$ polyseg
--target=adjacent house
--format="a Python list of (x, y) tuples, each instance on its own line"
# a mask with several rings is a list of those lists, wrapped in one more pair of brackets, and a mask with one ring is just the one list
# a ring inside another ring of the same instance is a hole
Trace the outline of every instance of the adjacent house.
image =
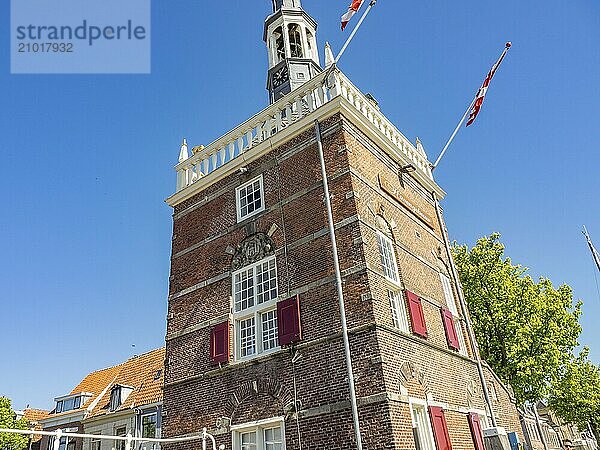
[(552, 427), (556, 432), (558, 440), (562, 443), (566, 441), (570, 441), (575, 449), (580, 450), (594, 450), (598, 448), (597, 442), (589, 426), (581, 431), (576, 425), (567, 423), (559, 417), (557, 415), (554, 411), (549, 408), (547, 404), (543, 402), (539, 402), (537, 406), (540, 417)]
[(526, 450), (559, 450), (563, 448), (563, 444), (555, 430), (548, 421), (541, 417), (537, 421), (533, 408), (526, 406), (520, 411), (521, 419), (521, 425), (525, 439), (524, 443)]
[[(55, 407), (40, 423), (44, 431), (53, 431), (60, 429), (65, 432), (82, 433), (83, 429), (82, 422), (94, 408), (99, 400), (110, 387), (113, 381), (119, 372), (121, 366), (115, 366), (91, 373), (84, 378), (73, 390), (66, 394), (55, 397)], [(61, 437), (58, 450), (83, 450), (83, 444), (82, 440), (66, 437)], [(54, 437), (43, 436), (40, 445), (41, 450), (53, 450)]]
[[(165, 350), (161, 348), (133, 358), (122, 364), (118, 374), (83, 422), (84, 433), (125, 436), (129, 434), (136, 437), (153, 438), (160, 438), (162, 402), (163, 373)], [(124, 448), (124, 442), (119, 442), (96, 439), (84, 439), (83, 450), (120, 450)], [(147, 443), (140, 443), (138, 448), (153, 449), (159, 448), (157, 444)]]
[[(19, 420), (23, 418), (26, 420), (30, 427), (36, 430), (42, 430), (42, 425), (41, 427), (40, 421), (48, 417), (50, 411), (38, 409), (29, 408), (29, 407), (21, 411), (15, 411), (16, 419)], [(30, 437), (28, 445), (28, 450), (40, 450), (41, 435), (35, 435)]]
[[(44, 431), (53, 431), (59, 429), (65, 432), (127, 436), (160, 437), (163, 377), (164, 355), (164, 347), (132, 358), (121, 364), (88, 374), (70, 393), (55, 398), (55, 408), (44, 418), (38, 421)], [(124, 442), (95, 439), (86, 439), (62, 437), (57, 450), (124, 450)], [(40, 445), (40, 450), (53, 450), (54, 437), (43, 436)], [(140, 448), (156, 448), (152, 445), (141, 444)]]

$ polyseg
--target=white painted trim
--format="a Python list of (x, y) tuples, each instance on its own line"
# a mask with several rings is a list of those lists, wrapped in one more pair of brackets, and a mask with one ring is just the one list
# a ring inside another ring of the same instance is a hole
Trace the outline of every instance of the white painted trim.
[[(239, 443), (239, 435), (243, 433), (254, 431), (258, 435), (258, 431), (262, 431), (266, 428), (270, 428), (278, 425), (281, 431), (282, 450), (285, 450), (286, 446), (285, 425), (284, 417), (281, 416), (273, 418), (260, 420), (237, 425), (230, 426), (231, 434), (232, 450), (238, 450), (242, 446), (235, 445)], [(263, 435), (259, 439), (257, 435), (257, 448), (260, 448), (259, 445), (263, 440)]]
[(450, 410), (450, 407), (448, 403), (435, 401), (428, 401), (427, 404), (428, 407), (438, 407), (443, 409), (444, 410)]
[(112, 386), (115, 382), (118, 376), (118, 373), (107, 385), (103, 390), (90, 404), (86, 409), (86, 413), (87, 413), (91, 412), (108, 391)]
[(481, 424), (482, 431), (485, 429), (489, 428), (489, 423), (491, 420), (486, 411), (482, 409), (474, 408), (470, 408), (467, 412), (467, 414), (473, 413), (477, 414), (480, 418), (480, 422), (482, 419), (486, 422)]
[(129, 420), (136, 416), (134, 409), (128, 408), (125, 409), (100, 415), (97, 415), (85, 418), (82, 422), (84, 429), (91, 427), (96, 427), (105, 424), (122, 420)]
[[(268, 153), (274, 148), (279, 147), (313, 126), (315, 120), (323, 121), (337, 113), (341, 113), (351, 120), (354, 125), (369, 138), (390, 157), (400, 165), (414, 164), (414, 162), (392, 146), (391, 142), (347, 100), (341, 96), (337, 96), (314, 111), (286, 128), (285, 132), (279, 132), (249, 149), (217, 170), (213, 171), (169, 197), (165, 202), (173, 207), (195, 195), (213, 184), (234, 173), (241, 167), (245, 166)], [(433, 191), (442, 199), (446, 193), (432, 180), (419, 170), (411, 174), (427, 191)]]
[(45, 428), (48, 428), (81, 421), (85, 418), (86, 412), (87, 411), (79, 409), (71, 412), (66, 413), (58, 413), (61, 415), (55, 416), (51, 416), (38, 422)]
[(80, 392), (78, 393), (65, 395), (63, 396), (53, 398), (55, 402), (67, 400), (71, 398), (74, 398), (80, 396), (92, 397), (94, 393), (86, 392)]
[(284, 416), (278, 416), (273, 418), (263, 419), (259, 420), (236, 425), (231, 425), (230, 428), (233, 431), (237, 431), (246, 429), (250, 429), (258, 427), (263, 427), (264, 425), (268, 425), (278, 423), (284, 424)]
[(281, 132), (274, 135), (249, 149), (217, 170), (213, 171), (169, 197), (165, 202), (172, 207), (190, 198), (215, 183), (238, 171), (242, 167), (243, 167), (265, 155), (274, 148), (279, 147), (308, 129), (313, 127), (315, 119), (323, 120), (333, 115), (340, 110), (340, 105), (343, 99), (340, 95), (319, 108), (311, 114), (304, 117), (286, 128), (285, 132)]
[(411, 424), (413, 429), (416, 428), (413, 415), (413, 405), (417, 405), (423, 407), (425, 415), (426, 428), (427, 428), (426, 432), (428, 433), (430, 441), (431, 450), (435, 450), (436, 448), (435, 436), (432, 429), (431, 424), (431, 419), (428, 408), (428, 407), (432, 405), (425, 400), (409, 397), (409, 406), (411, 418)]
[(448, 309), (451, 311), (454, 317), (460, 317), (456, 300), (454, 296), (454, 292), (452, 288), (452, 285), (450, 277), (443, 273), (439, 271), (439, 276), (442, 287), (442, 289)]

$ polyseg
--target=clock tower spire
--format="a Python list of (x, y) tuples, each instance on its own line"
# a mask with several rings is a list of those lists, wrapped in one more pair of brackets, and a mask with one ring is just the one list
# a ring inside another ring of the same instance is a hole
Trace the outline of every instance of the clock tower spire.
[(321, 71), (318, 49), (316, 43), (317, 22), (303, 10), (300, 0), (272, 0), (273, 12), (265, 21), (264, 34), (264, 40), (267, 46), (269, 66), (267, 84), (271, 103), (305, 83)]

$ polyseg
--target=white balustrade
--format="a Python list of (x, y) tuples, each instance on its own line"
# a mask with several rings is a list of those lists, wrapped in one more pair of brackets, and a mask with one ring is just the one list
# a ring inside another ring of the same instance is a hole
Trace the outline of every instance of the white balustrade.
[(429, 178), (433, 179), (429, 162), (425, 156), (381, 113), (378, 108), (367, 99), (337, 68), (331, 71), (326, 71), (309, 81), (299, 88), (283, 97), (239, 126), (177, 165), (177, 191), (181, 190), (203, 177), (225, 165), (253, 147), (275, 135), (340, 95), (344, 98), (378, 130), (390, 143), (398, 155), (402, 154), (414, 164), (416, 168), (426, 174)]

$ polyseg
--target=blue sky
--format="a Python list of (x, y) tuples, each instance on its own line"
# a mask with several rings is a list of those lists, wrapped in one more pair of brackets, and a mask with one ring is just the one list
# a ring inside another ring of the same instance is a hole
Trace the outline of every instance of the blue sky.
[[(271, 1), (202, 2), (189, 0), (154, 1), (152, 13), (152, 74), (143, 75), (9, 75), (9, 1), (0, 1), (0, 187), (3, 197), (0, 243), (0, 299), (3, 337), (0, 393), (13, 398), (15, 407), (50, 407), (52, 398), (66, 393), (87, 373), (164, 344), (172, 212), (162, 201), (175, 190), (174, 166), (183, 136), (193, 145), (207, 144), (264, 107), (268, 101), (265, 89), (267, 57), (262, 38), (262, 25)], [(449, 193), (443, 204), (452, 239), (471, 244), (483, 234), (501, 231), (509, 256), (556, 283), (571, 283), (576, 297), (585, 300), (581, 343), (591, 346), (593, 359), (600, 363), (600, 329), (596, 326), (600, 307), (593, 263), (579, 229), (585, 223), (600, 246), (600, 173), (599, 132), (600, 6), (596, 0), (525, 2), (380, 0), (339, 66), (363, 90), (377, 97), (385, 114), (412, 140), (418, 135), (434, 160), (507, 39), (515, 44), (493, 82), (477, 124), (461, 132), (436, 173), (437, 182)], [(339, 17), (349, 2), (304, 0), (303, 5), (320, 23), (318, 38), (321, 49), (327, 39), (337, 51), (346, 35), (339, 32)]]

